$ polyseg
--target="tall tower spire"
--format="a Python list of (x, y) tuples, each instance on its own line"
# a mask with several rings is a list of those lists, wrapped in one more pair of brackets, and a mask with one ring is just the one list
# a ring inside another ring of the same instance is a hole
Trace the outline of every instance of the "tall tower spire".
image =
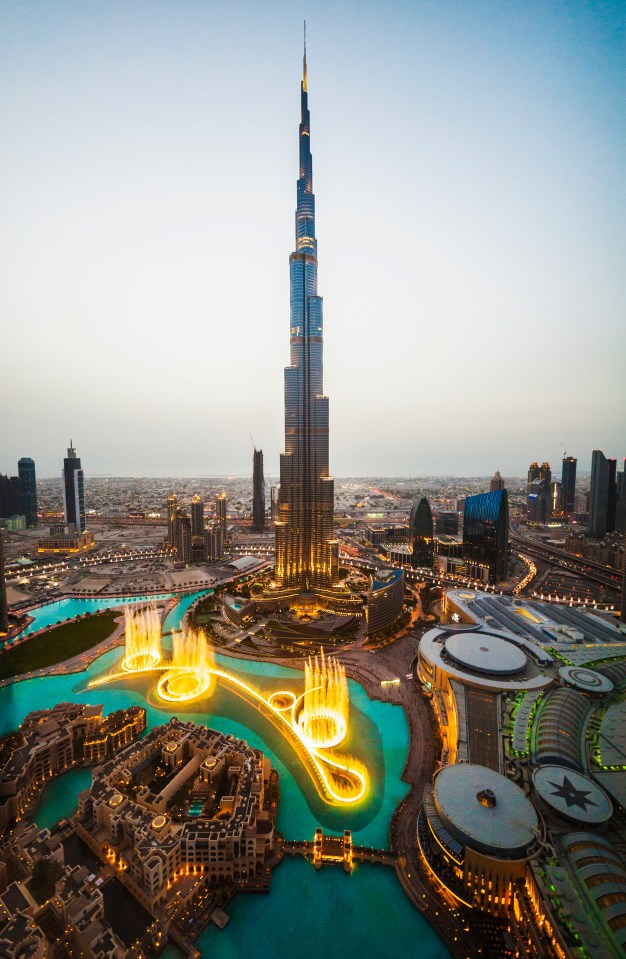
[(315, 203), (310, 142), (310, 116), (308, 106), (306, 48), (305, 34), (299, 134), (299, 172), (295, 221), (296, 250), (290, 255), (290, 365), (285, 368), (285, 451), (280, 458), (280, 477), (279, 513), (276, 525), (276, 580), (278, 584), (307, 591), (335, 584), (338, 579), (338, 544), (333, 538), (334, 498), (334, 481), (329, 475), (329, 436), (328, 399), (323, 392), (323, 328), (322, 299), (317, 292), (317, 242), (315, 234)]
[(306, 48), (306, 20), (304, 20), (304, 42), (303, 65), (303, 72), (302, 87), (304, 92), (308, 91), (307, 90), (307, 71)]

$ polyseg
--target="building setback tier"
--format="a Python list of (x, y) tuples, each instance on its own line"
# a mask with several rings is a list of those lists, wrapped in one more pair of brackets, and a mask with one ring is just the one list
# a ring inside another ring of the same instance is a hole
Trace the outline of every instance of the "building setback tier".
[(460, 763), (442, 768), (434, 780), (434, 801), (438, 816), (450, 834), (462, 844), (484, 854), (507, 859), (523, 858), (536, 842), (539, 826), (538, 815), (532, 803), (517, 785), (496, 771), (476, 764)]

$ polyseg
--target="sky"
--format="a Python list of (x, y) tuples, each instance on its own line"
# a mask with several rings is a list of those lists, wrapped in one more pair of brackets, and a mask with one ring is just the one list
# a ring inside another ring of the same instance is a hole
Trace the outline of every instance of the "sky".
[(303, 17), (307, 19), (308, 74), (319, 263), (319, 292), (324, 298), (325, 390), (330, 398), (330, 463), (334, 475), (522, 475), (532, 460), (559, 462), (564, 449), (587, 470), (593, 447), (617, 458), (626, 456), (626, 331), (625, 8), (622, 0), (559, 2), (548, 0), (377, 0), (238, 2), (3, 1), (0, 5), (0, 122), (4, 144), (0, 157), (0, 363), (0, 472), (15, 473), (19, 456), (33, 456), (39, 476), (57, 476), (71, 438), (88, 475), (242, 475), (252, 473), (252, 442), (264, 451), (266, 474), (276, 474), (283, 443), (283, 368), (289, 357), (289, 258), (294, 238)]

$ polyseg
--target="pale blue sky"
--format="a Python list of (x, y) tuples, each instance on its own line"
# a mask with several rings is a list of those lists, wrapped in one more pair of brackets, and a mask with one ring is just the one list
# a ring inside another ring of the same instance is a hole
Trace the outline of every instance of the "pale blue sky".
[(593, 446), (619, 458), (626, 455), (624, 126), (625, 7), (622, 2), (318, 2), (26, 2), (0, 4), (0, 120), (4, 143), (0, 159), (2, 378), (0, 471), (14, 472), (20, 455), (34, 456), (40, 476), (57, 474), (71, 436), (88, 473), (159, 475), (251, 472), (250, 431), (265, 453), (266, 472), (275, 474), (283, 444), (282, 368), (288, 360), (288, 256), (293, 246), (302, 19), (306, 14), (321, 296), (325, 314), (325, 383), (331, 410), (331, 469), (338, 475), (523, 473), (531, 459), (559, 461), (562, 443), (587, 468)]

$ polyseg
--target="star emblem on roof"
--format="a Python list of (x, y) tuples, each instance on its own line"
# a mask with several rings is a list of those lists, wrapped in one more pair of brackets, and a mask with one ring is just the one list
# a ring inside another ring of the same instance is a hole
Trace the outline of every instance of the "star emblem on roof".
[(555, 791), (551, 794), (558, 798), (564, 799), (567, 807), (569, 808), (573, 806), (577, 807), (584, 812), (587, 810), (587, 806), (595, 806), (598, 804), (587, 797), (591, 794), (592, 790), (580, 790), (576, 788), (568, 777), (564, 774), (563, 781), (560, 785), (558, 783), (550, 781), (550, 785), (555, 786)]

